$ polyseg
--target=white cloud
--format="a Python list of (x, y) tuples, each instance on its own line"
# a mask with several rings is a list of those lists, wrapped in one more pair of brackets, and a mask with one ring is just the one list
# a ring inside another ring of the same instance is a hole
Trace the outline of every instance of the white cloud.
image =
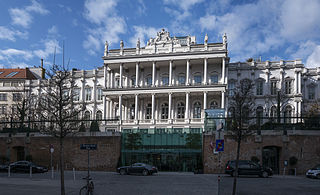
[(13, 8), (9, 9), (9, 12), (12, 19), (12, 24), (24, 27), (24, 28), (28, 28), (33, 21), (33, 17), (32, 17), (31, 13), (37, 13), (43, 15), (45, 15), (49, 13), (49, 11), (47, 10), (40, 4), (36, 1), (35, 0), (31, 0), (32, 4), (23, 8)]
[(53, 39), (51, 40), (46, 39), (46, 40), (41, 41), (44, 45), (44, 49), (40, 49), (36, 50), (33, 51), (34, 55), (38, 57), (38, 58), (42, 58), (44, 59), (48, 58), (50, 54), (54, 54), (55, 49), (56, 50), (56, 54), (61, 53), (61, 48), (58, 41)]
[(48, 34), (54, 34), (52, 35), (58, 34), (58, 29), (56, 25), (53, 25), (52, 27), (48, 29)]
[(177, 6), (184, 11), (187, 11), (191, 9), (195, 4), (201, 3), (205, 0), (184, 0), (183, 2), (180, 0), (163, 0), (164, 4), (169, 5), (173, 5)]
[(17, 30), (13, 30), (8, 28), (4, 26), (0, 26), (0, 39), (4, 40), (15, 41), (16, 39), (16, 37), (25, 38), (29, 37), (27, 32), (21, 32)]
[(31, 59), (33, 57), (32, 52), (24, 50), (20, 50), (11, 48), (9, 49), (0, 50), (0, 58), (1, 60), (5, 60), (9, 61), (13, 59), (11, 58), (22, 57), (27, 60)]
[(87, 38), (83, 43), (83, 47), (88, 50), (88, 54), (94, 55), (98, 52), (102, 54), (102, 47), (105, 41), (108, 41), (110, 45), (117, 43), (119, 43), (120, 39), (119, 34), (122, 34), (126, 32), (126, 28), (127, 26), (124, 18), (117, 15), (116, 9), (117, 1), (115, 0), (106, 1), (100, 0), (86, 0), (85, 3), (85, 8), (84, 17), (89, 21), (93, 23), (94, 27), (87, 30)]
[(143, 47), (146, 45), (147, 39), (148, 39), (155, 36), (159, 30), (153, 27), (139, 26), (133, 26), (133, 28), (135, 32), (134, 36), (131, 37), (129, 41), (130, 43), (130, 47), (136, 47), (137, 40), (140, 39), (140, 46)]
[(317, 45), (314, 49), (310, 56), (309, 55), (306, 61), (306, 66), (310, 68), (313, 67), (320, 67), (320, 45)]

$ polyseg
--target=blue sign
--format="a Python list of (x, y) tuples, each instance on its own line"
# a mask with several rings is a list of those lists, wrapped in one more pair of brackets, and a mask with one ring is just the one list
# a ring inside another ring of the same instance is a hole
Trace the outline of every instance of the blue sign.
[(97, 148), (97, 144), (81, 144), (80, 147), (81, 150), (96, 150)]
[(224, 151), (224, 140), (216, 140), (216, 151), (219, 152)]

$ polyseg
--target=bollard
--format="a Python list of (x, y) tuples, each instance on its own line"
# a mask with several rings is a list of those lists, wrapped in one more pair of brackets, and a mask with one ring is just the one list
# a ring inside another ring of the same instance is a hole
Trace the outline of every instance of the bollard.
[(32, 166), (30, 166), (30, 178), (32, 178)]
[(296, 167), (295, 169), (295, 177), (296, 175)]
[(285, 174), (286, 168), (284, 166), (283, 175), (284, 178)]
[(11, 175), (11, 171), (10, 173), (11, 169), (11, 166), (9, 164), (8, 169), (8, 177), (12, 176)]
[(51, 170), (51, 179), (54, 179), (54, 167), (52, 165)]
[(73, 168), (73, 179), (75, 182), (75, 168)]

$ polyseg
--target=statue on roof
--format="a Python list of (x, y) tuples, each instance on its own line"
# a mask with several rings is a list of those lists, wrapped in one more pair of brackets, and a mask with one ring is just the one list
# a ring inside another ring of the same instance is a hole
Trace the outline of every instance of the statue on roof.
[(107, 56), (108, 52), (108, 42), (106, 40), (105, 45), (104, 57), (105, 56)]
[(207, 44), (208, 42), (208, 35), (206, 34), (204, 39), (204, 43)]

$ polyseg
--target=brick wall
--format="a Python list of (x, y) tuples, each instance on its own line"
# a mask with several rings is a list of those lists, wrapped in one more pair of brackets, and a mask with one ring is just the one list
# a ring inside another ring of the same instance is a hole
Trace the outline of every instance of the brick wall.
[[(115, 171), (120, 157), (120, 146), (121, 136), (117, 135), (111, 136), (82, 136), (66, 137), (64, 140), (64, 149), (65, 165), (66, 169), (76, 168), (78, 170), (87, 170), (88, 155), (87, 150), (80, 150), (80, 144), (88, 143), (97, 144), (97, 150), (90, 151), (90, 169), (94, 170)], [(59, 150), (60, 146), (59, 139), (47, 136), (32, 136), (28, 137), (19, 135), (9, 138), (6, 136), (0, 137), (0, 156), (10, 156), (10, 161), (13, 162), (17, 160), (17, 147), (24, 148), (24, 156), (32, 155), (33, 162), (50, 167), (50, 144), (54, 145), (53, 162), (54, 167), (56, 167), (59, 161)]]

